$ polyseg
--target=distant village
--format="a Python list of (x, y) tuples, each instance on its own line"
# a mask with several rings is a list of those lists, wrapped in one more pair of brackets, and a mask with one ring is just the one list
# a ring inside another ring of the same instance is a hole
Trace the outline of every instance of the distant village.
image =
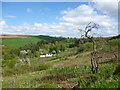
[[(39, 49), (40, 54), (41, 52), (40, 57), (52, 57), (56, 55), (57, 54), (49, 53), (43, 54), (44, 49), (43, 51), (43, 49)], [(24, 54), (24, 55), (32, 51), (30, 50), (22, 50), (21, 49), (20, 54)]]

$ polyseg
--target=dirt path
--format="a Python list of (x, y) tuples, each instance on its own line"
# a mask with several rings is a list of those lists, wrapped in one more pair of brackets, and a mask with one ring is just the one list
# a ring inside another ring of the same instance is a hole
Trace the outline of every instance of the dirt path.
[(0, 38), (27, 38), (29, 37), (25, 37), (17, 35), (0, 35)]

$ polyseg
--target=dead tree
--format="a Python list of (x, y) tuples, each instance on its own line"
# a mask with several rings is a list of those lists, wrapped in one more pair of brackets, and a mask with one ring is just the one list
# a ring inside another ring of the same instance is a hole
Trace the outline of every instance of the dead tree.
[(85, 29), (81, 31), (84, 31), (84, 35), (83, 33), (82, 37), (86, 37), (87, 38), (92, 42), (93, 46), (91, 56), (92, 54), (91, 63), (91, 69), (93, 74), (98, 72), (98, 59), (99, 59), (96, 48), (96, 43), (92, 35), (91, 37), (89, 34), (93, 29), (98, 29), (98, 27), (99, 25), (95, 23), (91, 22), (85, 27)]

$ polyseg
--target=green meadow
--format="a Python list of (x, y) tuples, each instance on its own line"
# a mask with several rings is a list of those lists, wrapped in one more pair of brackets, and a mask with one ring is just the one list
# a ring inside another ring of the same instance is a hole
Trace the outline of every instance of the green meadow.
[[(92, 74), (91, 71), (91, 61), (92, 43), (88, 40), (84, 39), (84, 44), (81, 43), (81, 39), (69, 38), (63, 39), (54, 37), (47, 37), (42, 36), (42, 38), (38, 37), (22, 38), (17, 38), (3, 39), (3, 44), (6, 44), (6, 46), (15, 49), (13, 48), (18, 48), (30, 43), (36, 44), (31, 47), (37, 48), (38, 47), (44, 49), (44, 53), (50, 52), (51, 50), (56, 51), (56, 56), (43, 58), (39, 56), (41, 55), (40, 54), (37, 50), (36, 52), (37, 49), (31, 53), (24, 56), (24, 57), (18, 54), (13, 53), (12, 54), (8, 48), (7, 53), (4, 49), (3, 51), (3, 55), (4, 55), (2, 62), (2, 76), (3, 74), (2, 83), (2, 87), (5, 88), (48, 88), (52, 89), (63, 88), (69, 88), (73, 89), (84, 88), (119, 88), (119, 84), (118, 86), (119, 80), (119, 62), (115, 56), (114, 55), (114, 54), (118, 55), (118, 48), (119, 42), (118, 44), (119, 39), (117, 38), (106, 38), (107, 41), (109, 45), (105, 45), (103, 50), (100, 51), (99, 54), (101, 58), (98, 61), (99, 66), (98, 71), (98, 73)], [(29, 57), (30, 63), (31, 64), (27, 64), (19, 61), (19, 59), (25, 59)], [(42, 40), (46, 40), (48, 42), (38, 42)]]
[[(28, 37), (26, 38), (2, 38), (2, 44), (7, 46), (8, 47), (12, 49), (17, 49), (26, 45), (31, 44), (35, 44), (39, 41), (44, 40), (50, 41), (51, 40), (58, 40), (61, 38), (55, 38), (47, 36), (33, 36), (21, 35), (22, 37)], [(19, 36), (20, 36), (20, 35), (19, 35)]]
[(31, 43), (35, 44), (36, 43), (42, 39), (31, 37), (29, 38), (6, 38), (2, 39), (2, 43), (7, 46), (11, 48), (16, 49)]

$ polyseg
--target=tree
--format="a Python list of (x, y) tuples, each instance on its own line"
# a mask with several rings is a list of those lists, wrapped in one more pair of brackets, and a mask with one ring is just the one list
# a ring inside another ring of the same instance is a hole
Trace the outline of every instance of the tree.
[[(83, 33), (82, 37), (86, 37), (87, 38), (92, 42), (93, 46), (91, 56), (92, 54), (91, 63), (91, 69), (93, 74), (98, 72), (98, 57), (96, 47), (96, 43), (92, 35), (89, 34), (89, 32), (90, 32), (94, 29), (98, 29), (98, 27), (99, 25), (93, 22), (91, 22), (84, 28), (86, 29), (82, 30), (79, 29), (80, 31), (84, 31), (84, 35)], [(95, 34), (95, 33), (94, 32), (94, 34)]]
[(37, 50), (34, 54), (35, 57), (39, 57), (40, 56), (40, 52), (38, 51)]
[(62, 45), (60, 45), (60, 49), (59, 47), (60, 51), (65, 51), (65, 47)]

